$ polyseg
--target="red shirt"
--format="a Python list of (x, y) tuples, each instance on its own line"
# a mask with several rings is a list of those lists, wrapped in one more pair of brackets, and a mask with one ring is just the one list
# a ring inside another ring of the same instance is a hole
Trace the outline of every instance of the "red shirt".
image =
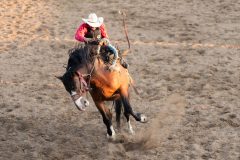
[[(90, 26), (86, 23), (82, 23), (84, 24), (81, 24), (79, 28), (78, 28), (76, 33), (75, 35), (75, 39), (79, 41), (84, 42), (84, 38), (87, 32), (87, 28)], [(99, 28), (100, 28), (101, 33), (101, 37), (104, 38), (108, 38), (108, 37), (105, 26), (103, 23)]]

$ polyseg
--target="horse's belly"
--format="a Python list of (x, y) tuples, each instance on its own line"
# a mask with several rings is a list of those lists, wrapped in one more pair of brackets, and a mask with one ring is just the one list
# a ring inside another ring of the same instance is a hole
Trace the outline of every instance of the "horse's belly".
[(102, 94), (105, 98), (109, 98), (112, 97), (112, 96), (120, 87), (119, 83), (115, 81), (115, 80), (109, 83), (104, 82), (95, 80), (94, 83), (95, 86), (100, 90)]
[(104, 70), (100, 70), (99, 72), (92, 77), (92, 81), (97, 88), (101, 90), (102, 93), (105, 98), (111, 98), (116, 91), (123, 85), (128, 85), (129, 83), (129, 81), (128, 72), (124, 70), (119, 72), (117, 71), (111, 72)]
[(110, 85), (104, 85), (106, 86), (102, 86), (101, 90), (102, 88), (102, 94), (107, 98), (113, 97), (111, 96), (118, 90), (119, 86), (117, 85), (112, 85), (108, 86)]

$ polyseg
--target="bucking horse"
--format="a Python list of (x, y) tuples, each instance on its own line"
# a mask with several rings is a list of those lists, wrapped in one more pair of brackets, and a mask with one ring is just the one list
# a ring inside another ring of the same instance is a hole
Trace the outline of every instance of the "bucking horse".
[(130, 121), (130, 115), (134, 117), (135, 120), (144, 123), (148, 120), (145, 115), (140, 113), (134, 112), (129, 100), (129, 88), (132, 83), (132, 79), (129, 73), (128, 69), (124, 68), (121, 64), (119, 59), (113, 71), (109, 70), (109, 66), (102, 54), (95, 54), (93, 51), (92, 46), (87, 45), (85, 46), (79, 46), (74, 48), (69, 51), (69, 56), (68, 63), (66, 68), (66, 72), (62, 76), (58, 77), (62, 82), (66, 90), (70, 95), (75, 105), (80, 111), (84, 111), (89, 104), (89, 102), (86, 98), (86, 93), (89, 92), (97, 108), (102, 115), (103, 121), (107, 128), (107, 136), (114, 139), (116, 134), (112, 124), (112, 113), (110, 109), (105, 105), (105, 101), (113, 101), (115, 105), (117, 127), (120, 127), (120, 117), (122, 110), (122, 105), (124, 109), (124, 115), (127, 119), (128, 127), (130, 133), (134, 133)]

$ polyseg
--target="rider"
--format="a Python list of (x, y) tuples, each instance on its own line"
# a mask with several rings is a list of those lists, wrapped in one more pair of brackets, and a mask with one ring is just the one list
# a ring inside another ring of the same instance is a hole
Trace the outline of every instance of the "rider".
[[(104, 42), (105, 46), (106, 44), (111, 53), (113, 53), (114, 56), (112, 64), (109, 68), (111, 68), (110, 69), (114, 67), (118, 58), (118, 52), (115, 47), (111, 45), (108, 39), (108, 37), (105, 26), (103, 23), (103, 18), (101, 17), (96, 17), (98, 16), (94, 13), (90, 13), (92, 14), (89, 14), (88, 19), (81, 19), (84, 21), (77, 30), (76, 34), (75, 35), (75, 39), (82, 42), (89, 43), (93, 43), (100, 40)], [(97, 50), (98, 54), (100, 52), (100, 48), (98, 48)]]

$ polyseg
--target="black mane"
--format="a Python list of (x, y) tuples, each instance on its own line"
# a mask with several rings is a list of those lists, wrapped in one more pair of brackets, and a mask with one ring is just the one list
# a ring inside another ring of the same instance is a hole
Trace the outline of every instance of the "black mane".
[(67, 71), (71, 70), (71, 72), (75, 72), (78, 68), (80, 68), (92, 61), (92, 58), (90, 54), (89, 48), (85, 46), (84, 47), (82, 46), (78, 46), (74, 48), (73, 48), (68, 51), (69, 55), (69, 57), (67, 67)]

